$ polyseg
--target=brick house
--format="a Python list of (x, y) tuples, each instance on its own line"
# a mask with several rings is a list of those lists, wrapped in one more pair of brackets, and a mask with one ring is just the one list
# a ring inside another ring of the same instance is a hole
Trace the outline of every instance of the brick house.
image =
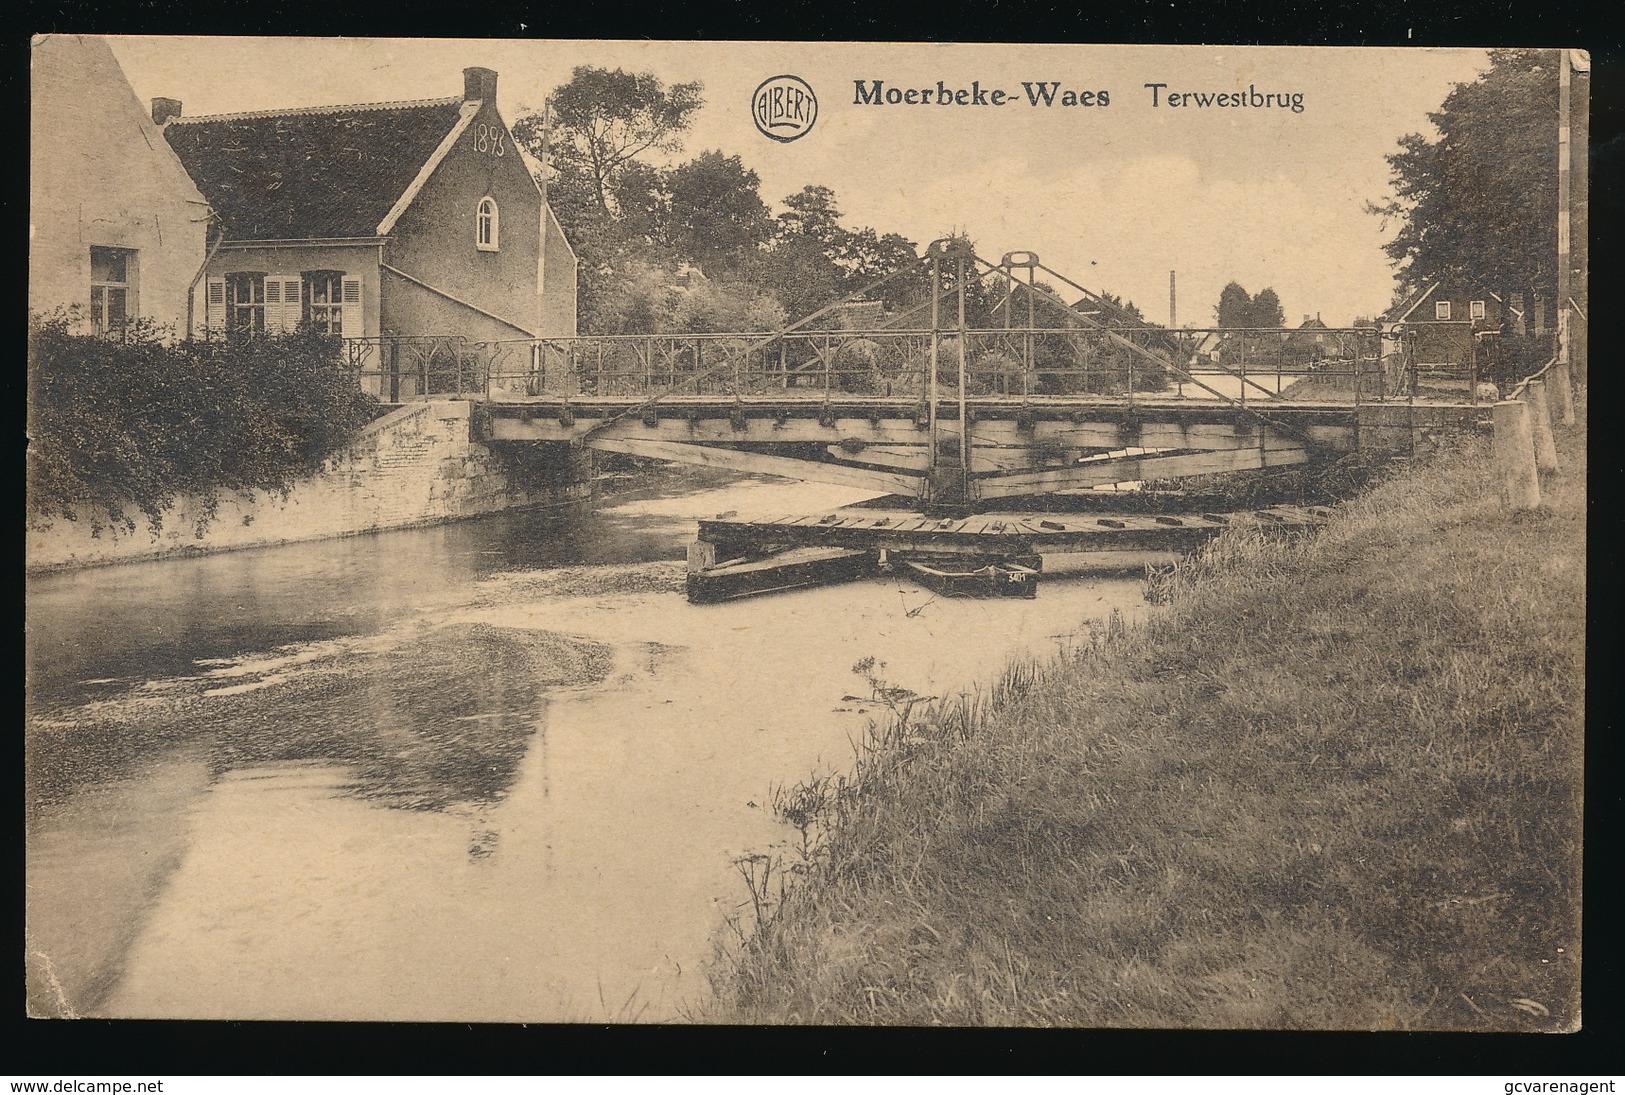
[(153, 99), (152, 118), (218, 216), (220, 230), (211, 241), (203, 306), (195, 310), (194, 332), (232, 335), (311, 324), (350, 339), (389, 336), (458, 336), (475, 342), (575, 335), (577, 259), (496, 107), (497, 72), (468, 67), (462, 95), (437, 99), (185, 117), (174, 99)]
[(32, 42), (28, 307), (45, 314), (61, 306), (78, 306), (83, 331), (113, 333), (138, 316), (172, 327), (180, 335), (189, 330), (188, 292), (203, 272), (209, 211), (205, 200), (145, 112), (106, 40), (92, 36), (40, 35)]
[(1486, 338), (1495, 338), (1503, 329), (1503, 320), (1507, 321), (1512, 332), (1520, 334), (1527, 315), (1519, 295), (1508, 298), (1477, 286), (1448, 286), (1437, 280), (1415, 292), (1382, 314), (1377, 321), (1390, 336), (1385, 342), (1384, 357), (1398, 353), (1399, 342), (1393, 337), (1403, 330), (1409, 337), (1417, 368), (1463, 366), (1473, 358), (1475, 340), (1480, 346)]

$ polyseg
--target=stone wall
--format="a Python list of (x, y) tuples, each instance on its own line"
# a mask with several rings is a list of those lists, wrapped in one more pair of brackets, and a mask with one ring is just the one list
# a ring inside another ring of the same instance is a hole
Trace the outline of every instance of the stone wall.
[(285, 500), (280, 494), (222, 494), (216, 515), (199, 535), (195, 528), (201, 508), (195, 499), (180, 499), (155, 534), (138, 515), (135, 531), (83, 513), (77, 521), (60, 520), (26, 530), (28, 569), (55, 569), (262, 546), (436, 523), (536, 504), (556, 504), (587, 500), (591, 489), (590, 454), (559, 454), (552, 466), (530, 467), (523, 482), (511, 482), (504, 462), (485, 444), (473, 440), (471, 402), (441, 401), (404, 406), (371, 423), (347, 451), (330, 459), (322, 472), (296, 483)]

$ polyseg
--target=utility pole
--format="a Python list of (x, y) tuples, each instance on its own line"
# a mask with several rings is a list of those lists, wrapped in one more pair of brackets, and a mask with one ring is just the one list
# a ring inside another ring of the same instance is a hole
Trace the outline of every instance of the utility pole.
[(1564, 363), (1568, 361), (1570, 332), (1571, 260), (1571, 133), (1570, 126), (1571, 104), (1571, 62), (1569, 49), (1558, 49), (1559, 98), (1558, 139), (1557, 307), (1558, 352)]
[(1176, 271), (1170, 269), (1169, 282), (1169, 295), (1170, 299), (1169, 310), (1169, 326), (1172, 330), (1177, 327), (1177, 322), (1175, 280)]

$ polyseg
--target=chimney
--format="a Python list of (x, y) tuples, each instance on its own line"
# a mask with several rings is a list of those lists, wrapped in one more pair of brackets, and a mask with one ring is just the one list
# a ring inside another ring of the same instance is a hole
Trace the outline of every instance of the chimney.
[(494, 102), (496, 96), (498, 73), (490, 69), (478, 67), (464, 68), (465, 89), (464, 101), (479, 100), (489, 103)]
[(1303, 316), (1302, 322), (1305, 326), (1310, 321), (1311, 317), (1309, 314), (1305, 313)]
[(182, 115), (182, 102), (176, 99), (158, 97), (151, 100), (151, 114), (153, 122), (157, 125), (162, 126), (172, 119)]

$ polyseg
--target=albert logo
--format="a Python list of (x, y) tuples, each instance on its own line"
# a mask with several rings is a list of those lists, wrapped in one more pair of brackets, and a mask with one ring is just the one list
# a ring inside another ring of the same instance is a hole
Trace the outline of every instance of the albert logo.
[(782, 74), (771, 77), (760, 84), (752, 95), (752, 115), (757, 129), (765, 136), (778, 142), (789, 142), (800, 138), (810, 131), (817, 117), (818, 107), (816, 96), (807, 82), (794, 75)]

